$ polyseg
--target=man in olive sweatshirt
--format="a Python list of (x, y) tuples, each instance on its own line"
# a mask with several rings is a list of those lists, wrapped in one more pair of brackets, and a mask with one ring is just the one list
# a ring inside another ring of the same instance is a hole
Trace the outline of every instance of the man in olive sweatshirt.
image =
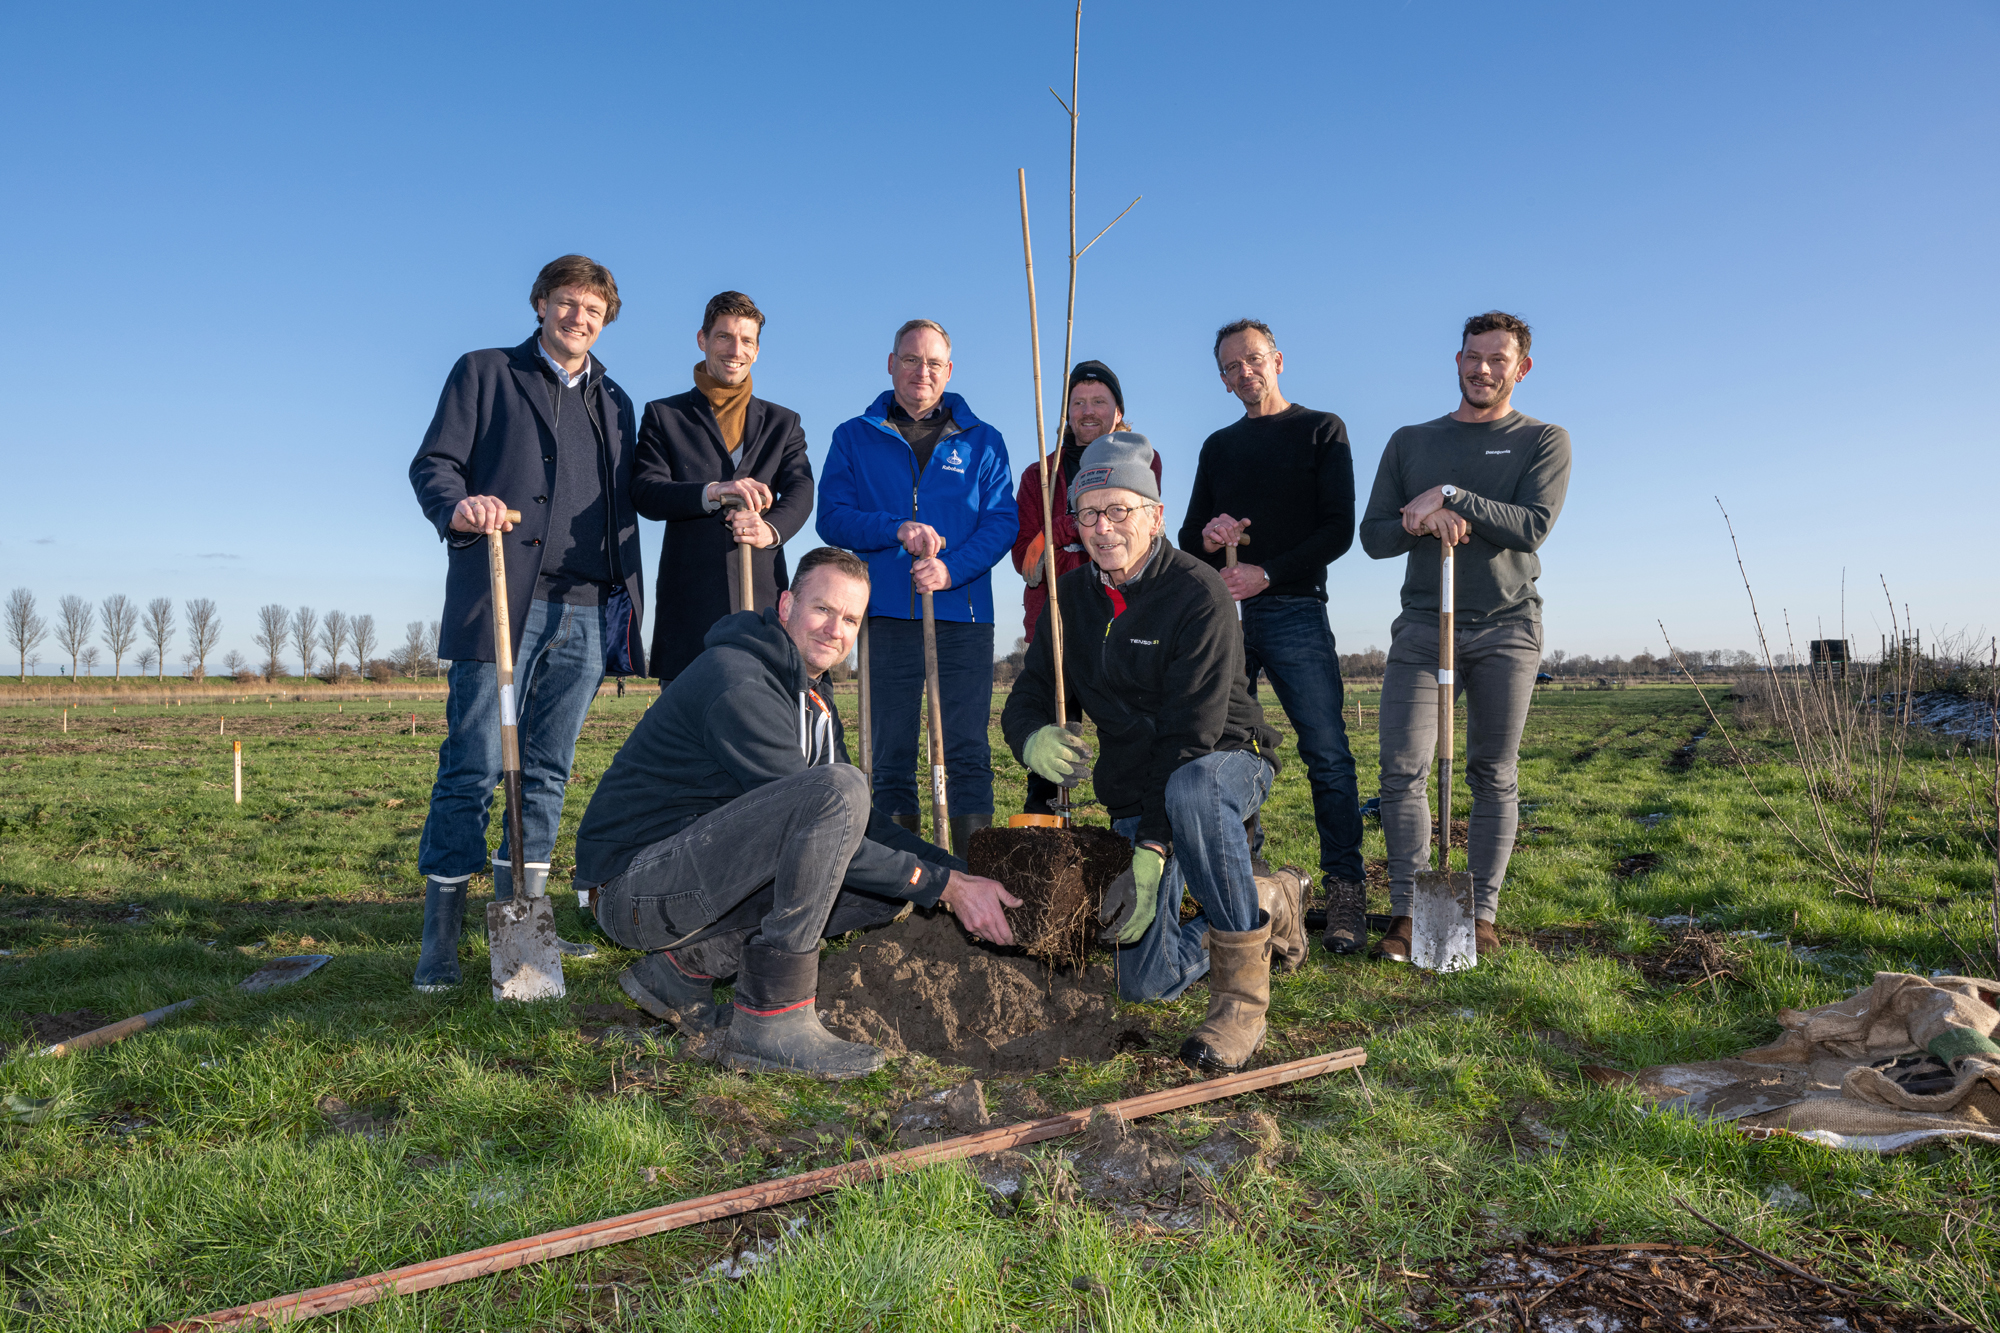
[(1426, 866), (1432, 826), (1426, 782), (1438, 726), (1436, 678), (1443, 542), (1453, 543), (1456, 621), (1454, 689), (1467, 703), (1467, 781), (1473, 795), (1466, 848), (1476, 890), (1477, 948), (1480, 957), (1499, 946), (1494, 921), (1517, 824), (1517, 754), (1542, 650), (1538, 552), (1561, 510), (1570, 472), (1571, 443), (1565, 429), (1522, 415), (1510, 403), (1513, 389), (1532, 367), (1529, 326), (1514, 316), (1494, 310), (1467, 320), (1456, 360), (1462, 401), (1451, 415), (1396, 431), (1385, 450), (1360, 527), (1362, 547), (1372, 558), (1409, 557), (1385, 672), (1380, 717), (1381, 809), (1391, 877), (1393, 925), (1377, 946), (1376, 955), (1407, 962), (1411, 951), (1410, 891), (1415, 874)]

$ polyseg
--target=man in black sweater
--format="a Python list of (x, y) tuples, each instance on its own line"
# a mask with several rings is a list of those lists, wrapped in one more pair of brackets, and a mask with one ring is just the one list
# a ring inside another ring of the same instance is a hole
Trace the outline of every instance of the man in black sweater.
[[(1326, 617), (1326, 569), (1351, 547), (1355, 526), (1353, 468), (1346, 428), (1340, 417), (1287, 402), (1277, 384), (1285, 363), (1267, 325), (1245, 318), (1222, 327), (1213, 348), (1224, 385), (1244, 404), (1245, 416), (1208, 437), (1202, 448), (1179, 545), (1220, 569), (1231, 596), (1240, 604), (1246, 669), (1253, 693), (1259, 671), (1268, 676), (1296, 735), (1311, 784), (1329, 918), (1323, 943), (1335, 953), (1354, 953), (1365, 945), (1364, 875), (1356, 771), (1343, 721), (1344, 695), (1337, 648)], [(1255, 556), (1230, 569), (1224, 565), (1227, 547), (1242, 544)]]
[[(851, 650), (869, 599), (868, 567), (849, 552), (821, 547), (802, 558), (794, 584), (772, 609), (727, 615), (708, 632), (705, 651), (667, 686), (633, 731), (599, 783), (577, 833), (577, 884), (594, 888), (598, 923), (615, 941), (648, 954), (621, 976), (621, 984), (643, 1007), (695, 1034), (727, 1027), (718, 1052), (723, 1063), (746, 1070), (794, 1070), (830, 1080), (863, 1076), (884, 1063), (878, 1048), (835, 1038), (820, 1025), (814, 1005), (821, 938), (895, 919), (910, 904), (952, 910), (975, 937), (1012, 943), (1004, 907), (1021, 905), (995, 881), (968, 875), (963, 863), (873, 811), (865, 777), (848, 763), (843, 731), (823, 675)], [(735, 974), (734, 1012), (717, 1014), (712, 987)]]
[[(1306, 954), (1299, 898), (1306, 877), (1289, 868), (1278, 877), (1257, 877), (1244, 830), (1266, 798), (1276, 773), (1278, 739), (1248, 691), (1231, 598), (1220, 575), (1164, 540), (1165, 518), (1145, 436), (1114, 431), (1086, 449), (1072, 491), (1077, 528), (1091, 562), (1059, 578), (1065, 685), (1096, 725), (1103, 752), (1092, 772), (1095, 793), (1112, 815), (1114, 829), (1135, 843), (1133, 864), (1105, 900), (1122, 949), (1118, 969), (1121, 997), (1130, 1001), (1173, 999), (1206, 973), (1209, 979), (1208, 1017), (1180, 1048), (1183, 1061), (1206, 1073), (1239, 1070), (1263, 1043), (1273, 949), (1292, 967)], [(1051, 782), (1074, 786), (1091, 760), (1089, 750), (1055, 715), (1053, 653), (1047, 607), (1002, 715), (1002, 730), (1019, 761)], [(1192, 891), (1200, 911), (1186, 924), (1179, 919), (1183, 892)]]

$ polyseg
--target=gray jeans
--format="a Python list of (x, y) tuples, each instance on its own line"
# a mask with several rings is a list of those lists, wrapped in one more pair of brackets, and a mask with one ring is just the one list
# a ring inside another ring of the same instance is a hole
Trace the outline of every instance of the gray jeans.
[[(596, 916), (608, 935), (624, 947), (654, 951), (712, 925), (759, 935), (769, 948), (795, 954), (817, 950), (849, 865), (865, 834), (870, 800), (866, 779), (856, 767), (835, 764), (817, 766), (766, 784), (705, 815), (675, 835), (641, 849), (624, 873), (597, 888)], [(892, 915), (900, 906), (862, 894)]]
[[(1493, 922), (1517, 827), (1518, 748), (1541, 660), (1541, 630), (1538, 622), (1518, 621), (1457, 632), (1455, 650), (1455, 697), (1463, 701), (1466, 714), (1466, 747), (1461, 770), (1473, 796), (1468, 822), (1468, 862), (1475, 882), (1477, 918)], [(1438, 631), (1434, 615), (1404, 616), (1395, 621), (1384, 677), (1380, 711), (1381, 817), (1387, 845), (1393, 915), (1408, 915), (1412, 878), (1429, 867), (1434, 816), (1426, 783), (1436, 750), (1438, 719)]]

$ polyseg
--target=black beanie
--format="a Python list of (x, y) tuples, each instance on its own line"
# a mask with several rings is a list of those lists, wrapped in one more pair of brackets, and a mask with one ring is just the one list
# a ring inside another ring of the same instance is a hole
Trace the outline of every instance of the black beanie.
[(1079, 383), (1090, 381), (1102, 383), (1110, 392), (1121, 415), (1125, 412), (1125, 403), (1118, 378), (1104, 363), (1094, 360), (1079, 362), (1070, 374), (1066, 394), (1073, 391)]

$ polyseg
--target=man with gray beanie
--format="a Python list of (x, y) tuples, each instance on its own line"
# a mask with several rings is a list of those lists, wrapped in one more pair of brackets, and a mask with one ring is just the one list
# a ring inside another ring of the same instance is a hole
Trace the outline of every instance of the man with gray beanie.
[[(1248, 692), (1234, 602), (1219, 573), (1164, 539), (1165, 514), (1146, 436), (1120, 430), (1101, 437), (1086, 450), (1070, 492), (1077, 529), (1090, 562), (1058, 579), (1064, 643), (1080, 647), (1064, 661), (1064, 682), (1097, 726), (1102, 752), (1090, 770), (1096, 795), (1108, 807), (1114, 829), (1135, 843), (1133, 865), (1106, 894), (1105, 917), (1121, 948), (1118, 966), (1121, 998), (1129, 1001), (1172, 1000), (1205, 975), (1210, 979), (1207, 1017), (1181, 1046), (1181, 1060), (1203, 1073), (1226, 1073), (1242, 1068), (1264, 1042), (1273, 952), (1294, 968), (1307, 953), (1299, 904), (1304, 875), (1288, 867), (1272, 878), (1255, 875), (1245, 828), (1268, 796), (1278, 767), (1277, 736)], [(1001, 718), (1008, 745), (1024, 765), (1051, 782), (1074, 787), (1091, 764), (1091, 751), (1055, 714), (1053, 656), (1046, 609)], [(1192, 892), (1199, 910), (1189, 922), (1180, 920), (1183, 894)]]

